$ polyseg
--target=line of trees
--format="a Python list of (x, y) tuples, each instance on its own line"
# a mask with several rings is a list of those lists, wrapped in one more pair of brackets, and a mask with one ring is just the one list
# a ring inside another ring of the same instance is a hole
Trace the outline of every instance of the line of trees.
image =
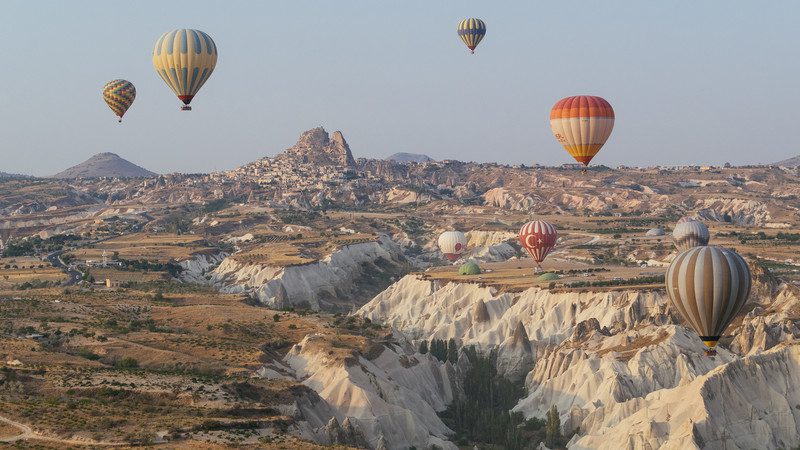
[(492, 352), (487, 356), (480, 355), (473, 346), (463, 348), (463, 352), (470, 362), (470, 367), (465, 376), (463, 384), (463, 395), (453, 401), (449, 407), (441, 415), (444, 422), (455, 432), (454, 441), (459, 445), (469, 445), (475, 443), (495, 445), (511, 450), (525, 448), (529, 442), (523, 434), (524, 416), (520, 413), (513, 413), (509, 411), (525, 393), (521, 384), (511, 382), (498, 374), (496, 368), (497, 352)]
[(591, 281), (580, 281), (566, 284), (567, 287), (571, 288), (592, 287), (615, 286), (647, 284), (659, 284), (665, 281), (664, 275), (660, 275), (656, 276), (639, 277), (630, 279), (614, 280)]
[(456, 342), (452, 337), (447, 341), (440, 339), (432, 339), (429, 345), (428, 341), (421, 341), (419, 348), (419, 352), (423, 354), (429, 353), (440, 361), (443, 362), (449, 361), (453, 364), (457, 363), (458, 359), (458, 353), (459, 349)]

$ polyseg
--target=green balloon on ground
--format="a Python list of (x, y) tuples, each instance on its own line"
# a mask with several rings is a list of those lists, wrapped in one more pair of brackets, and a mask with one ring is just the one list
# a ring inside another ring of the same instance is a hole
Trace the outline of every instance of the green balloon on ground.
[(459, 267), (459, 275), (477, 275), (481, 273), (480, 267), (474, 262), (468, 262)]
[(545, 273), (544, 273), (538, 277), (537, 276), (537, 281), (552, 281), (557, 280), (561, 277), (555, 273), (549, 272)]

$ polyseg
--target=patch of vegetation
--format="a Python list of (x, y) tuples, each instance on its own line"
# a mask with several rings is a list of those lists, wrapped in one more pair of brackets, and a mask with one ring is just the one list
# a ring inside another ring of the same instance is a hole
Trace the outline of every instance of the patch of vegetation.
[(122, 283), (120, 287), (145, 292), (152, 292), (171, 293), (216, 293), (213, 287), (199, 284), (179, 283), (171, 282), (167, 280), (156, 280), (143, 282), (131, 281)]
[(278, 217), (284, 224), (294, 224), (307, 225), (321, 217), (321, 212), (313, 210), (309, 211), (297, 210), (293, 209), (291, 210), (284, 210), (277, 212)]
[(129, 357), (125, 357), (115, 362), (114, 367), (121, 369), (134, 369), (139, 367), (139, 362), (135, 358)]
[(76, 241), (82, 238), (70, 234), (68, 235), (59, 235), (53, 236), (47, 239), (43, 239), (38, 236), (33, 236), (23, 239), (13, 240), (7, 244), (3, 251), (2, 256), (7, 257), (32, 256), (43, 253), (48, 253), (62, 250), (67, 243)]
[(614, 280), (586, 281), (580, 281), (566, 284), (565, 286), (570, 288), (593, 287), (618, 286), (648, 284), (661, 284), (665, 282), (665, 275), (657, 275), (658, 276), (635, 277), (637, 278)]
[(174, 277), (178, 277), (184, 269), (178, 263), (171, 261), (165, 263), (149, 261), (144, 259), (138, 260), (128, 260), (119, 258), (119, 260), (123, 265), (123, 270), (136, 271), (167, 272)]
[(496, 351), (486, 356), (480, 355), (473, 345), (462, 350), (470, 362), (470, 367), (465, 376), (464, 383), (464, 396), (453, 401), (446, 411), (440, 414), (446, 425), (456, 432), (452, 440), (459, 445), (471, 447), (475, 444), (484, 444), (512, 450), (525, 448), (531, 443), (524, 433), (523, 425), (525, 421), (521, 413), (509, 413), (509, 411), (525, 393), (521, 383), (513, 383), (498, 374), (496, 368)]

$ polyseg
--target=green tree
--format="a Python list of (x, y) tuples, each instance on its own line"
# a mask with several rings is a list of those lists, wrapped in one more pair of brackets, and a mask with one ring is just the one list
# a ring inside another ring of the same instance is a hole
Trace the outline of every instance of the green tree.
[(458, 360), (458, 348), (455, 339), (449, 338), (447, 345), (447, 361), (451, 362), (452, 364), (456, 364)]
[(280, 315), (276, 313), (277, 314), (274, 314), (273, 318), (274, 322), (279, 322), (280, 320)]
[(419, 353), (423, 354), (427, 354), (428, 352), (428, 341), (426, 340), (424, 340), (420, 343), (419, 348)]
[(430, 353), (438, 359), (439, 361), (443, 362), (447, 360), (447, 345), (445, 341), (440, 339), (432, 339), (430, 345)]
[(551, 405), (551, 407), (547, 414), (546, 430), (545, 437), (545, 445), (551, 448), (560, 445), (562, 436), (561, 435), (559, 414), (556, 405)]

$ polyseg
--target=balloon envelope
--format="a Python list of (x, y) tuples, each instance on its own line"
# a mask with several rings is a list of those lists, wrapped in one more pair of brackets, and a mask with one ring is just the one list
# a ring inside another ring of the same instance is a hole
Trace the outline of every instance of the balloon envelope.
[(751, 277), (747, 264), (741, 256), (730, 250), (720, 247), (709, 246), (692, 248), (679, 254), (670, 265), (666, 274), (666, 287), (671, 303), (680, 314), (700, 336), (706, 346), (713, 350), (722, 334), (747, 301), (751, 285)]
[(133, 84), (126, 80), (120, 79), (116, 79), (107, 83), (103, 88), (103, 99), (112, 111), (119, 117), (120, 121), (132, 104), (136, 96), (136, 90)]
[(438, 237), (438, 245), (443, 254), (451, 261), (456, 261), (460, 256), (466, 250), (467, 242), (466, 236), (461, 231), (445, 231)]
[(552, 250), (556, 244), (558, 234), (555, 226), (547, 222), (539, 220), (535, 220), (527, 223), (520, 228), (519, 235), (520, 244), (537, 263), (541, 263)]
[(558, 142), (579, 162), (587, 166), (593, 157), (598, 153), (609, 137), (613, 129), (615, 118), (613, 108), (605, 99), (595, 96), (574, 96), (561, 99), (554, 106), (551, 111), (550, 118), (551, 129)]
[(684, 251), (694, 247), (702, 246), (706, 246), (710, 239), (709, 229), (703, 223), (696, 220), (689, 220), (677, 224), (673, 231), (673, 240), (676, 247), (679, 251)]
[(458, 26), (457, 30), (460, 38), (470, 50), (473, 53), (478, 44), (481, 42), (486, 33), (486, 25), (482, 20), (475, 18), (469, 18), (461, 21)]
[(217, 60), (217, 48), (212, 38), (202, 31), (189, 29), (177, 29), (165, 33), (157, 40), (153, 52), (153, 64), (156, 71), (163, 80), (185, 105), (189, 105), (193, 98), (209, 78), (215, 67)]

